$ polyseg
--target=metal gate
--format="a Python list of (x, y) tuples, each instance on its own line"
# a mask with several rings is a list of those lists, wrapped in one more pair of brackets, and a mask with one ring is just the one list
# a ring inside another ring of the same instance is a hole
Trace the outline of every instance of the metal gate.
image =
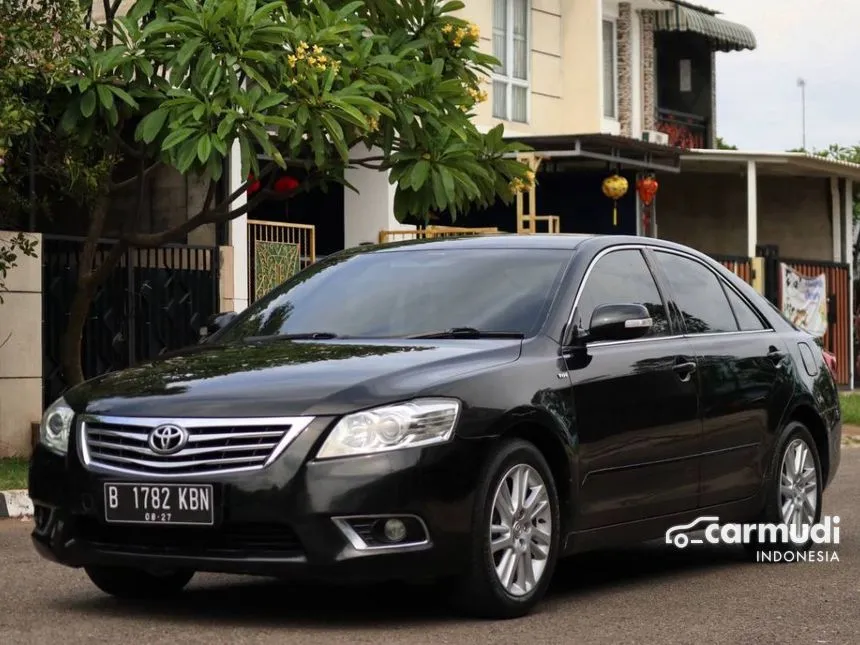
[[(219, 310), (219, 251), (217, 247), (176, 245), (152, 249), (129, 249), (96, 294), (85, 325), (82, 348), (82, 368), (86, 378), (125, 368), (170, 351), (193, 345), (198, 341), (200, 328), (207, 318)], [(68, 386), (61, 367), (62, 343), (71, 304), (76, 288), (79, 261), (83, 246), (83, 238), (45, 235), (43, 249), (43, 394), (45, 406), (59, 397)], [(112, 240), (99, 243), (95, 264), (101, 263), (113, 244)]]

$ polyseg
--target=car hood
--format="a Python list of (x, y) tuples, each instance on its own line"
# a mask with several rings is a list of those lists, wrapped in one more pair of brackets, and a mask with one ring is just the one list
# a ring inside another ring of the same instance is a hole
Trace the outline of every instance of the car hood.
[(337, 415), (426, 393), (452, 379), (516, 360), (520, 353), (522, 340), (479, 339), (413, 340), (396, 339), (384, 341), (303, 341), (273, 340), (248, 344), (200, 345), (185, 351), (131, 368), (107, 374), (79, 385), (65, 394), (66, 401), (78, 412), (124, 416), (191, 417), (241, 417), (318, 415)]

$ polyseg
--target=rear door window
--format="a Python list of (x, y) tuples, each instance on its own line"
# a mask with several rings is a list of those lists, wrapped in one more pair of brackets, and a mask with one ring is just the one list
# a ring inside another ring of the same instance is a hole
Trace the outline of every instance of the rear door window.
[(655, 256), (672, 291), (672, 298), (686, 326), (687, 334), (734, 332), (740, 330), (733, 311), (718, 277), (704, 265), (692, 259), (672, 253), (655, 251)]

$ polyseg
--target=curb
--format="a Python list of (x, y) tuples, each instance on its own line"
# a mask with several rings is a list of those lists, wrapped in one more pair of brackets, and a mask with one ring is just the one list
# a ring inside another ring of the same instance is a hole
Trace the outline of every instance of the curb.
[(11, 491), (0, 491), (0, 519), (7, 518), (19, 518), (33, 515), (33, 504), (29, 497), (27, 490), (13, 490)]

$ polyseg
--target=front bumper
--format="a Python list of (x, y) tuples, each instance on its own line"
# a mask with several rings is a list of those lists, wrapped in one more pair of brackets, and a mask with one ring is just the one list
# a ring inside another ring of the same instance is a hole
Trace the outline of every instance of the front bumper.
[[(456, 439), (445, 445), (396, 451), (385, 454), (326, 461), (308, 459), (328, 424), (315, 422), (277, 461), (262, 471), (186, 481), (214, 484), (215, 525), (210, 527), (108, 524), (104, 519), (103, 483), (109, 482), (157, 483), (157, 479), (90, 472), (83, 467), (72, 445), (66, 458), (40, 447), (35, 450), (30, 469), (30, 493), (34, 503), (36, 527), (31, 535), (36, 549), (43, 557), (68, 566), (111, 565), (155, 569), (185, 568), (197, 571), (236, 573), (306, 579), (366, 582), (396, 579), (426, 579), (455, 573), (466, 567), (474, 497), (480, 465), (488, 452), (485, 441)], [(355, 537), (336, 523), (335, 518), (376, 515), (419, 518), (427, 539), (409, 546), (387, 545), (383, 548), (357, 549)]]

